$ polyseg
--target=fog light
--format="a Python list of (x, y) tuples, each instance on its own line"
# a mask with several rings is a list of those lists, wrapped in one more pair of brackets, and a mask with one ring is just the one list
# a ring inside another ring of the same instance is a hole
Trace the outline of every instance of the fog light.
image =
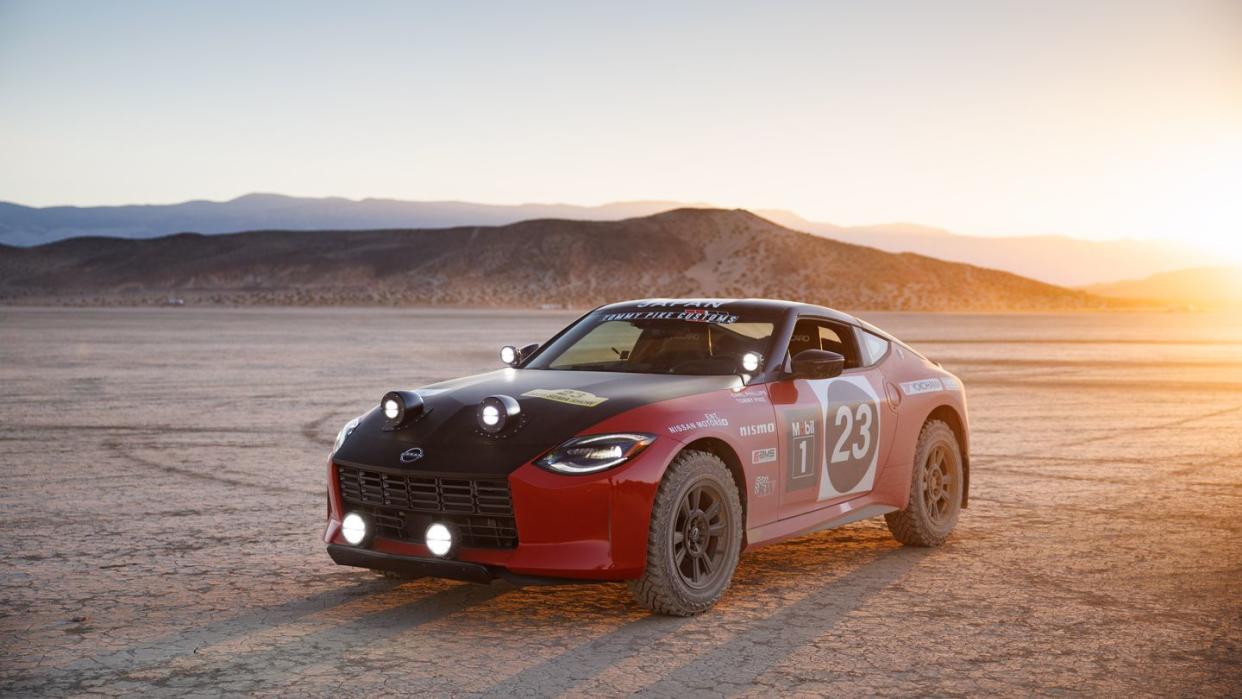
[(352, 512), (345, 515), (341, 524), (341, 531), (342, 535), (347, 542), (352, 545), (359, 545), (366, 540), (368, 532), (366, 521), (361, 515)]
[(391, 398), (389, 398), (384, 401), (383, 408), (385, 418), (389, 420), (394, 420), (400, 415), (400, 406), (397, 401)]
[(448, 527), (440, 523), (433, 523), (425, 530), (425, 544), (432, 554), (443, 557), (448, 554), (452, 547), (453, 543), (451, 532)]

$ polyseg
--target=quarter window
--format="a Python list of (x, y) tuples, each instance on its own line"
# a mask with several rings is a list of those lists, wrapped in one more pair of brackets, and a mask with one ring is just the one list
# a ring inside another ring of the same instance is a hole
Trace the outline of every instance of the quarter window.
[(870, 366), (880, 361), (888, 351), (890, 343), (883, 338), (866, 331), (859, 331), (863, 353), (863, 357), (865, 365)]

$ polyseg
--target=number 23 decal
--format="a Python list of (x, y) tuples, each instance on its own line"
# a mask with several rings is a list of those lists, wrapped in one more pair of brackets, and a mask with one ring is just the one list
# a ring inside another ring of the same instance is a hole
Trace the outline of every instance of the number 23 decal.
[[(856, 406), (840, 405), (837, 409), (834, 420), (834, 426), (841, 428), (841, 432), (830, 458), (830, 463), (840, 463), (855, 459), (862, 459), (868, 452), (872, 442), (872, 428), (874, 419), (872, 405), (868, 403), (861, 403)], [(858, 439), (854, 439), (856, 427)]]

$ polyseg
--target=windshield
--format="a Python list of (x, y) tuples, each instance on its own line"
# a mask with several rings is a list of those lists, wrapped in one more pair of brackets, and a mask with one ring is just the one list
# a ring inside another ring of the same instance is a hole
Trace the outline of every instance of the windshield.
[(738, 373), (741, 356), (748, 352), (766, 355), (774, 329), (773, 322), (754, 321), (735, 315), (708, 311), (689, 310), (676, 313), (616, 313), (598, 314), (586, 318), (533, 359), (527, 367), (543, 369), (698, 375), (719, 375)]

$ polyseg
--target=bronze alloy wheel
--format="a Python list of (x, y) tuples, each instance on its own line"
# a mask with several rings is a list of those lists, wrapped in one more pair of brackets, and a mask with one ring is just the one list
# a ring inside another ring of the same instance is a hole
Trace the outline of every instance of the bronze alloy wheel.
[(930, 420), (923, 427), (916, 447), (908, 500), (905, 509), (884, 515), (893, 536), (907, 546), (936, 546), (942, 543), (954, 529), (960, 512), (964, 482), (964, 463), (957, 435), (951, 426), (940, 420)]
[(947, 444), (938, 442), (929, 452), (924, 465), (923, 480), (923, 497), (928, 517), (936, 527), (943, 527), (951, 514), (956, 515), (955, 505), (960, 502), (961, 470), (959, 461), (955, 452), (951, 452)]

